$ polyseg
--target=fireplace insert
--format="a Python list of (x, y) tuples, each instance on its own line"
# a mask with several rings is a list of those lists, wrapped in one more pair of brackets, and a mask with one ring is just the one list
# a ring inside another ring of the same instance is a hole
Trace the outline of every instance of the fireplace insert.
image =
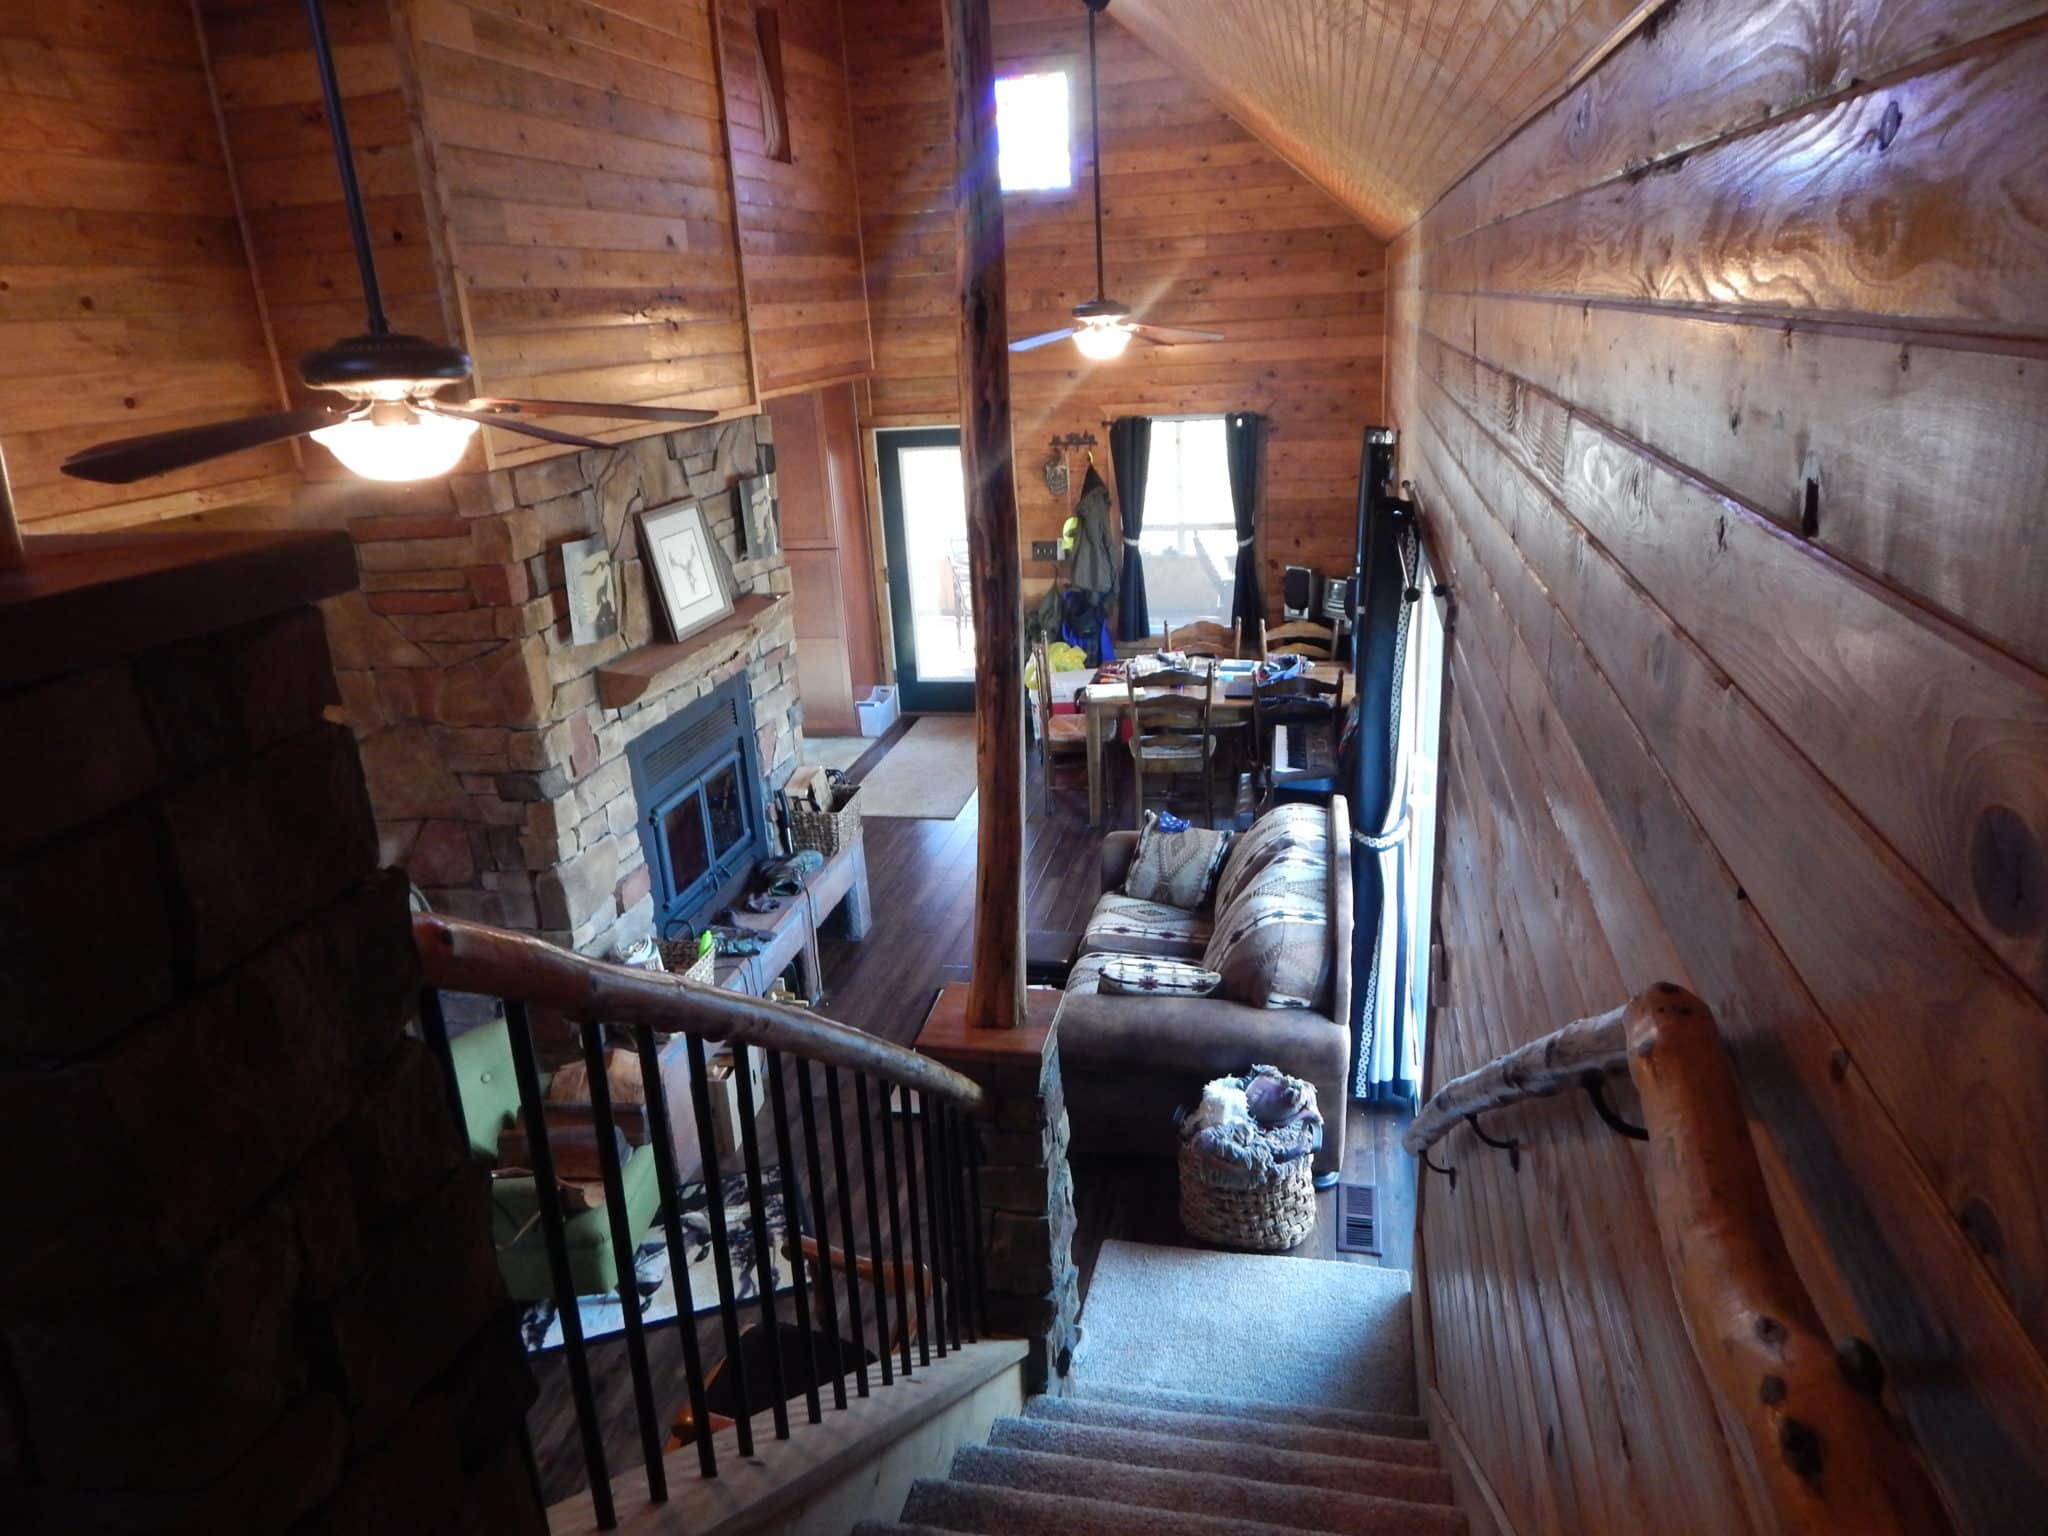
[(753, 867), (770, 851), (749, 686), (744, 674), (730, 680), (682, 713), (631, 743), (627, 751), (640, 818), (639, 830), (650, 871), (656, 930), (666, 938), (701, 929), (741, 892)]

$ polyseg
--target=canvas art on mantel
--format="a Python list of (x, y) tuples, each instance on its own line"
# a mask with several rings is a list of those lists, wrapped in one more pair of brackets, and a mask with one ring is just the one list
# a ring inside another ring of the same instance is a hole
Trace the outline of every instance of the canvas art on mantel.
[(572, 644), (581, 646), (609, 638), (618, 632), (619, 622), (614, 583), (614, 569), (605, 535), (598, 534), (562, 545), (563, 566)]
[(733, 612), (734, 604), (723, 554), (709, 530), (702, 505), (691, 501), (640, 514), (641, 542), (647, 564), (653, 572), (672, 639), (680, 641)]

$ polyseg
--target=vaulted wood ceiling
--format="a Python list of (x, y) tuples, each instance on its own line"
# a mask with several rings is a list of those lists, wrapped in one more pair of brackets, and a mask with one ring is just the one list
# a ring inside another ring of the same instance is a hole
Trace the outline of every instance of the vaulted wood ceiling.
[(1107, 13), (1205, 84), (1238, 119), (1388, 238), (1409, 225), (1489, 149), (1562, 88), (1640, 6), (1636, 0), (1115, 0)]

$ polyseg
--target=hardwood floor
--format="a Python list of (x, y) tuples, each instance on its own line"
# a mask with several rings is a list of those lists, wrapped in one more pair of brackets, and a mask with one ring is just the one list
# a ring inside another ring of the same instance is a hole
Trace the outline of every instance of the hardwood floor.
[[(834, 922), (819, 939), (826, 993), (819, 1012), (897, 1043), (910, 1044), (940, 984), (963, 973), (970, 954), (976, 826), (973, 802), (953, 821), (869, 818), (864, 826), (875, 925), (866, 940), (853, 944)], [(1085, 768), (1061, 766), (1049, 796), (1033, 763), (1026, 779), (1025, 920), (1027, 928), (1080, 930), (1098, 894), (1101, 830), (1087, 827)], [(1112, 1238), (1171, 1245), (1191, 1244), (1178, 1227), (1174, 1165), (1168, 1161), (1096, 1160), (1075, 1163), (1076, 1255), (1084, 1296), (1103, 1243)], [(1350, 1108), (1344, 1179), (1377, 1186), (1380, 1257), (1337, 1253), (1336, 1191), (1319, 1194), (1317, 1229), (1294, 1256), (1409, 1267), (1414, 1207), (1414, 1169), (1397, 1140), (1406, 1117)], [(540, 1393), (528, 1419), (545, 1497), (551, 1503), (583, 1487), (584, 1473), (565, 1358), (559, 1352), (533, 1360)], [(591, 1372), (608, 1463), (614, 1475), (641, 1462), (630, 1377), (622, 1341), (612, 1337), (590, 1347)], [(653, 1377), (682, 1399), (681, 1334), (672, 1324), (648, 1332)], [(726, 1353), (719, 1320), (714, 1312), (697, 1319), (696, 1331), (707, 1367)], [(852, 1206), (859, 1248), (866, 1252), (866, 1187), (856, 1165)], [(849, 772), (858, 779), (909, 726), (904, 720)], [(824, 1180), (838, 1240), (838, 1192), (828, 1153)], [(821, 1073), (811, 1072), (821, 1138), (827, 1123)], [(850, 1148), (856, 1146), (852, 1106), (842, 1078), (842, 1111)], [(863, 1294), (863, 1329), (875, 1339), (872, 1295)], [(772, 1156), (764, 1116), (764, 1159)], [(792, 1299), (778, 1298), (786, 1322)]]

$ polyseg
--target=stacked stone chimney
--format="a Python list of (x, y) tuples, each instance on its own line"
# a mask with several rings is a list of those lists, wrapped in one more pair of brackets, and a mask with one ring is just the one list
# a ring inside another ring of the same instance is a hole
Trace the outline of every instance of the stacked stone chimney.
[[(599, 702), (596, 669), (665, 636), (638, 548), (637, 513), (684, 501), (701, 501), (741, 594), (788, 595), (791, 576), (783, 553), (749, 554), (736, 518), (734, 487), (767, 469), (770, 422), (763, 414), (416, 488), (349, 524), (362, 572), (362, 591), (327, 606), (340, 682), (371, 790), (384, 863), (401, 867), (437, 910), (534, 932), (585, 953), (604, 954), (651, 931), (652, 903), (625, 750), (629, 741), (742, 670), (750, 678), (763, 777), (776, 784), (795, 764), (801, 718), (791, 621), (785, 608), (762, 632), (712, 650), (623, 709)], [(612, 551), (622, 597), (620, 634), (592, 645), (571, 643), (560, 546), (602, 531)]]

